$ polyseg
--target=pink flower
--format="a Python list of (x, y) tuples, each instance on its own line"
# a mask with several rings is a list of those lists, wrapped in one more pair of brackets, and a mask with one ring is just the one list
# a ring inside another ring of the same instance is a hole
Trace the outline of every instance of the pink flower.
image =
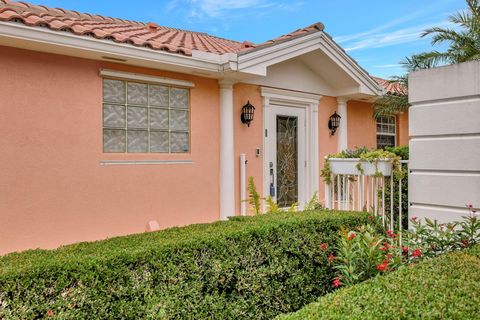
[(386, 271), (388, 263), (386, 264), (384, 263), (386, 262), (383, 263), (376, 266), (376, 269), (382, 272)]
[(473, 207), (473, 205), (471, 204), (467, 204), (466, 207), (470, 209), (474, 208)]
[(384, 260), (383, 261), (383, 262), (376, 267), (378, 271), (379, 271), (383, 272), (387, 270), (387, 267), (390, 262), (390, 260), (386, 259)]
[(322, 251), (325, 251), (327, 247), (327, 243), (322, 243), (320, 247)]
[(386, 231), (387, 236), (391, 238), (395, 238), (396, 236), (396, 234), (391, 230), (387, 230), (389, 231)]
[(420, 249), (415, 249), (413, 253), (412, 252), (413, 257), (419, 257), (423, 254), (422, 253)]
[(50, 309), (47, 311), (47, 316), (50, 317), (54, 316), (54, 311)]
[(333, 262), (335, 260), (335, 256), (331, 253), (328, 257), (328, 261), (331, 262)]
[(407, 254), (409, 250), (410, 249), (406, 246), (402, 246), (402, 252), (405, 254)]
[(335, 278), (332, 283), (334, 288), (336, 288), (340, 286), (341, 284), (341, 282), (339, 278)]
[(410, 219), (413, 221), (417, 221), (418, 217), (414, 216)]

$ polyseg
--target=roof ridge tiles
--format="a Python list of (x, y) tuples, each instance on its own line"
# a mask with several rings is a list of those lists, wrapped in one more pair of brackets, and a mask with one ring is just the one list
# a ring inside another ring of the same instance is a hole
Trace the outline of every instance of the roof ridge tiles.
[(68, 31), (77, 36), (93, 36), (100, 39), (106, 39), (117, 42), (152, 48), (151, 49), (191, 55), (192, 50), (196, 50), (218, 54), (235, 53), (242, 54), (266, 46), (279, 43), (318, 31), (323, 31), (324, 26), (319, 22), (297, 30), (260, 44), (256, 44), (246, 41), (242, 42), (208, 34), (208, 33), (158, 25), (152, 22), (147, 23), (105, 16), (98, 14), (84, 13), (73, 10), (68, 10), (60, 8), (51, 8), (47, 6), (30, 4), (26, 2), (17, 2), (10, 0), (0, 0), (0, 21), (8, 21), (20, 22), (28, 26), (43, 26), (55, 31)]

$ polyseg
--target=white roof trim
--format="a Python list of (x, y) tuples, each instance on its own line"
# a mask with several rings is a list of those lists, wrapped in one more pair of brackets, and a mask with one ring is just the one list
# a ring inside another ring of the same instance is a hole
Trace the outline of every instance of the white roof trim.
[(269, 100), (286, 101), (291, 101), (309, 104), (318, 104), (322, 96), (314, 94), (278, 89), (274, 88), (262, 87), (261, 90), (261, 96), (264, 97), (269, 98)]
[(162, 64), (166, 64), (193, 68), (211, 72), (218, 72), (222, 69), (218, 62), (207, 59), (196, 58), (179, 54), (165, 52), (148, 48), (136, 47), (130, 44), (118, 43), (112, 41), (86, 37), (63, 32), (53, 31), (46, 28), (26, 26), (21, 24), (9, 22), (0, 22), (0, 37), (5, 38), (24, 40), (39, 43), (48, 44), (73, 49), (106, 54), (112, 54), (116, 57), (127, 60), (137, 59)]
[(247, 52), (238, 56), (238, 71), (259, 75), (266, 76), (267, 72), (267, 67), (316, 50), (320, 50), (326, 54), (334, 61), (348, 74), (359, 83), (359, 91), (368, 91), (363, 93), (378, 95), (382, 94), (382, 89), (351, 57), (346, 54), (342, 48), (323, 32), (319, 31), (302, 37), (272, 45), (251, 52)]
[(104, 77), (109, 77), (122, 79), (129, 80), (134, 80), (151, 83), (179, 86), (184, 87), (188, 87), (190, 88), (195, 86), (194, 82), (161, 77), (134, 73), (115, 71), (116, 70), (100, 69), (100, 75)]

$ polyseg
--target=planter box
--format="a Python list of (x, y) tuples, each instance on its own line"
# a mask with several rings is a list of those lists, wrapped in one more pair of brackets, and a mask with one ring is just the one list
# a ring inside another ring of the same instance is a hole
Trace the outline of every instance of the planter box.
[[(338, 158), (330, 158), (328, 160), (330, 164), (330, 169), (333, 174), (350, 175), (362, 175), (362, 173), (356, 168), (357, 164), (361, 160), (358, 158), (352, 158), (348, 159)], [(392, 172), (392, 164), (387, 160), (379, 160), (377, 164), (377, 171), (375, 167), (375, 163), (371, 163), (363, 161), (361, 161), (361, 165), (363, 169), (363, 175), (370, 176), (375, 175), (376, 171), (380, 172), (384, 176), (391, 176)]]

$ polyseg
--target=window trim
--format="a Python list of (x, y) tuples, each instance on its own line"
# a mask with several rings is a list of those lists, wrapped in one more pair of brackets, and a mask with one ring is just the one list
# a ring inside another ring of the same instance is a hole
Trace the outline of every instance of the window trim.
[(379, 125), (379, 121), (378, 118), (375, 122), (376, 134), (376, 144), (378, 149), (378, 136), (391, 136), (395, 137), (394, 142), (394, 146), (392, 147), (396, 147), (397, 145), (397, 121), (398, 119), (396, 115), (390, 115), (388, 116), (381, 116), (384, 117), (390, 117), (394, 118), (394, 126), (395, 132), (393, 133), (383, 132), (379, 132), (377, 128), (378, 123)]
[(133, 82), (137, 81), (142, 82), (149, 84), (158, 84), (170, 86), (187, 88), (191, 88), (196, 87), (194, 83), (190, 81), (180, 80), (155, 76), (126, 72), (107, 69), (100, 69), (100, 76), (103, 78), (114, 78), (127, 81)]

